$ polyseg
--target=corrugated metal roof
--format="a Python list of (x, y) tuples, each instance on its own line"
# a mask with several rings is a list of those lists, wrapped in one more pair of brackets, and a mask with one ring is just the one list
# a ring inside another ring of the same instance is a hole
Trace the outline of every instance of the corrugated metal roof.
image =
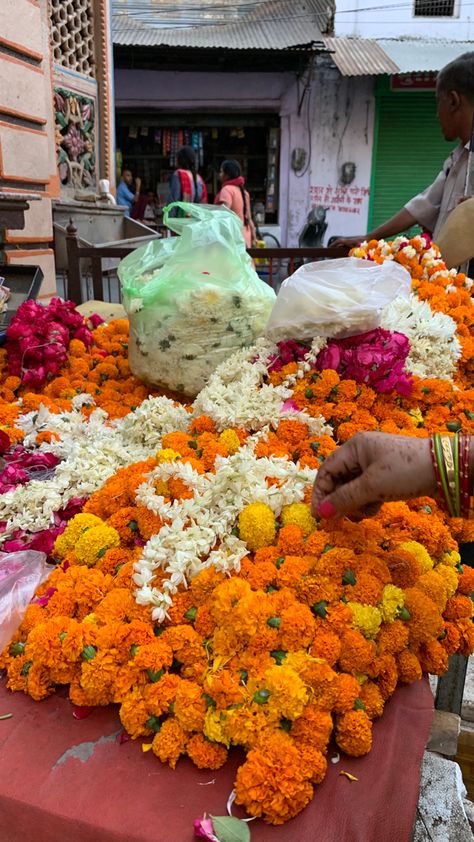
[(436, 72), (463, 53), (474, 49), (474, 42), (460, 42), (440, 40), (400, 39), (377, 39), (379, 45), (386, 55), (396, 64), (398, 73), (405, 73), (429, 71)]
[(399, 73), (398, 66), (384, 51), (375, 40), (358, 38), (332, 37), (324, 37), (323, 41), (328, 50), (332, 52), (331, 58), (343, 76), (361, 76)]
[[(240, 20), (226, 21), (216, 25), (202, 24), (190, 26), (168, 26), (152, 0), (141, 0), (139, 7), (131, 0), (113, 0), (113, 42), (118, 45), (161, 46), (199, 48), (256, 49), (275, 50), (314, 45), (324, 49), (321, 30), (327, 23), (333, 4), (327, 0), (270, 0), (258, 3), (248, 14), (241, 16)], [(143, 9), (139, 15), (137, 8)]]

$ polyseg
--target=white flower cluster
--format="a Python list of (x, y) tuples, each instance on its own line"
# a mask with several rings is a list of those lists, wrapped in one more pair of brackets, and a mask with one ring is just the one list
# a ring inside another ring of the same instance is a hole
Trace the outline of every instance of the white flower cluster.
[[(142, 558), (135, 565), (134, 580), (138, 587), (135, 597), (139, 604), (153, 606), (152, 618), (162, 623), (172, 602), (172, 597), (180, 585), (185, 585), (199, 571), (210, 566), (227, 573), (239, 569), (241, 560), (248, 552), (247, 546), (232, 531), (244, 506), (255, 501), (267, 503), (277, 516), (286, 504), (302, 501), (306, 487), (314, 481), (316, 471), (302, 468), (285, 458), (270, 457), (256, 458), (255, 443), (267, 434), (265, 429), (248, 440), (247, 444), (231, 457), (216, 457), (215, 472), (201, 476), (187, 464), (165, 462), (158, 466), (137, 490), (136, 500), (166, 521), (158, 533), (150, 539), (144, 548)], [(188, 484), (193, 493), (192, 498), (171, 502), (156, 494), (154, 486), (158, 479), (165, 481), (172, 476), (178, 477)], [(167, 574), (162, 591), (153, 586), (153, 581), (158, 569)], [(268, 485), (266, 477), (275, 477), (280, 480), (280, 485)]]
[(150, 384), (161, 385), (193, 397), (202, 389), (217, 366), (241, 348), (252, 344), (262, 333), (274, 300), (270, 289), (261, 284), (261, 289), (250, 289), (244, 294), (208, 283), (199, 288), (181, 291), (167, 301), (167, 306), (146, 308), (130, 313), (130, 330), (129, 359), (132, 372), (142, 380)]
[(319, 337), (314, 340), (310, 350), (303, 361), (299, 363), (297, 372), (287, 377), (281, 385), (275, 387), (263, 381), (267, 374), (267, 361), (273, 356), (277, 355), (277, 346), (269, 340), (260, 339), (252, 346), (238, 352), (218, 367), (194, 402), (194, 415), (205, 414), (212, 418), (218, 430), (236, 426), (255, 432), (266, 425), (276, 428), (282, 417), (292, 417), (312, 424), (310, 431), (312, 435), (327, 433), (329, 429), (326, 425), (323, 417), (309, 419), (305, 413), (283, 408), (284, 402), (291, 398), (293, 388), (298, 379), (302, 378), (326, 343), (325, 339)]
[(59, 436), (59, 440), (42, 445), (41, 449), (55, 453), (61, 460), (52, 478), (42, 481), (32, 480), (27, 484), (0, 495), (0, 520), (7, 523), (1, 538), (7, 538), (18, 529), (33, 533), (52, 526), (55, 513), (74, 497), (88, 497), (119, 469), (146, 458), (160, 446), (162, 437), (168, 432), (187, 429), (192, 417), (182, 406), (176, 406), (168, 397), (149, 398), (136, 411), (117, 421), (109, 422), (104, 411), (97, 408), (87, 420), (78, 409), (56, 415), (41, 406), (39, 411), (22, 416), (17, 423), (26, 432), (25, 441), (26, 446), (34, 443), (37, 433), (46, 429)]
[(387, 330), (400, 332), (409, 338), (410, 350), (405, 367), (407, 371), (421, 378), (433, 378), (451, 380), (455, 374), (456, 364), (461, 356), (461, 347), (456, 335), (456, 324), (452, 318), (446, 314), (433, 312), (428, 302), (420, 301), (416, 295), (411, 294), (409, 299), (399, 297), (385, 308), (382, 315), (381, 327)]

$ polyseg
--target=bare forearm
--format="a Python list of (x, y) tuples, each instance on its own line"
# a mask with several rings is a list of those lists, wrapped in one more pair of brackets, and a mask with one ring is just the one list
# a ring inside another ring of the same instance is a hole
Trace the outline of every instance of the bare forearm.
[(402, 208), (398, 213), (366, 235), (366, 239), (383, 239), (399, 233), (413, 226), (417, 221), (413, 216), (406, 208)]

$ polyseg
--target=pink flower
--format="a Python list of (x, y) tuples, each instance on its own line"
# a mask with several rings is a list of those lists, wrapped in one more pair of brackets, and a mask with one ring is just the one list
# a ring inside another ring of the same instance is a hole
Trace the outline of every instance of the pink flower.
[(57, 588), (51, 587), (46, 590), (43, 596), (34, 598), (30, 601), (34, 604), (37, 604), (43, 607), (47, 606), (52, 596), (57, 592)]
[(204, 817), (200, 819), (196, 819), (194, 822), (194, 833), (195, 837), (207, 840), (207, 842), (219, 842), (218, 838), (215, 836), (214, 831), (212, 820), (208, 817), (204, 816)]
[(86, 323), (91, 330), (96, 329), (100, 324), (104, 323), (104, 319), (98, 314), (94, 313), (86, 318)]

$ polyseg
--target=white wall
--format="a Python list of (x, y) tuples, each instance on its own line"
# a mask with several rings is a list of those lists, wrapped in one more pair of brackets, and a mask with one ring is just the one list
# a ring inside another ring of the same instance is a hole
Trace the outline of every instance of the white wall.
[[(313, 98), (312, 158), (309, 191), (309, 207), (321, 205), (329, 209), (327, 213), (328, 226), (325, 242), (333, 235), (363, 235), (367, 229), (370, 187), (375, 100), (374, 95), (374, 81), (372, 77), (341, 77), (336, 69), (320, 69), (318, 73)], [(341, 167), (344, 162), (353, 162), (356, 166), (355, 180), (348, 187), (341, 183)]]
[(336, 36), (353, 36), (369, 38), (393, 38), (404, 36), (428, 39), (449, 39), (463, 41), (474, 39), (474, 6), (471, 0), (456, 0), (454, 16), (441, 18), (433, 17), (413, 17), (414, 0), (336, 0), (335, 31)]

